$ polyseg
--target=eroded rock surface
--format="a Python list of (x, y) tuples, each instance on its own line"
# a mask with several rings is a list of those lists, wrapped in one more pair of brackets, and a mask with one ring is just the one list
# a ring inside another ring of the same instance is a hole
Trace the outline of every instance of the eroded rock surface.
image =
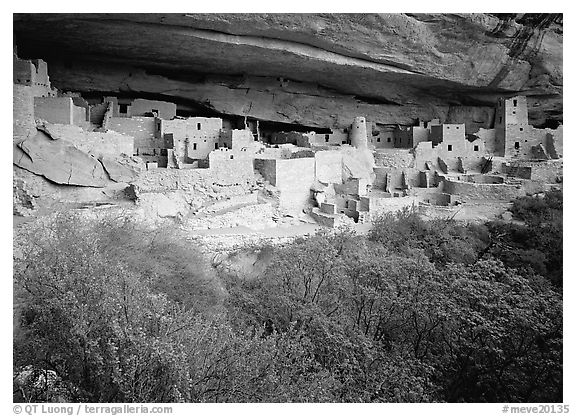
[(58, 184), (97, 187), (104, 187), (110, 182), (102, 166), (96, 158), (85, 153), (64, 141), (54, 140), (42, 131), (38, 131), (36, 135), (17, 144), (13, 144), (13, 163), (18, 166), (35, 174), (43, 176), (47, 179)]
[(51, 80), (57, 88), (86, 92), (97, 91), (131, 94), (147, 94), (224, 114), (244, 115), (270, 121), (295, 123), (317, 127), (341, 127), (349, 124), (352, 117), (361, 114), (380, 124), (411, 124), (417, 119), (440, 118), (443, 122), (459, 123), (472, 116), (467, 127), (490, 127), (493, 107), (498, 96), (522, 94), (529, 96), (530, 122), (537, 126), (562, 121), (562, 48), (563, 36), (562, 15), (538, 14), (297, 14), (50, 14), (17, 14), (14, 23), (16, 43), (23, 57), (41, 57), (49, 62)]

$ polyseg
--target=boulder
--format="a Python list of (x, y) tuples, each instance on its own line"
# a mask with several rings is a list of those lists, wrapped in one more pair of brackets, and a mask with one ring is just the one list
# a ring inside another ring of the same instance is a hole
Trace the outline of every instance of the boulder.
[(134, 158), (126, 157), (113, 158), (109, 156), (101, 156), (99, 159), (110, 179), (116, 182), (123, 182), (128, 183), (134, 181), (142, 170), (142, 165), (136, 162)]
[(59, 140), (53, 140), (42, 131), (38, 131), (34, 136), (13, 146), (13, 163), (18, 166), (35, 174), (43, 176), (47, 179), (58, 184), (94, 187), (103, 187), (110, 183), (101, 164), (96, 158), (81, 151), (71, 145)]

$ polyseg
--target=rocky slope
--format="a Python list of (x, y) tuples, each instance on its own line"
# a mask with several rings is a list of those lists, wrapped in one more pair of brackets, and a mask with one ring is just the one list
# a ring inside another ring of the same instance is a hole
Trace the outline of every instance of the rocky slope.
[(562, 120), (562, 15), (423, 14), (419, 15), (390, 14), (110, 14), (17, 14), (14, 21), (15, 41), (20, 57), (47, 60), (52, 83), (59, 89), (159, 97), (174, 100), (185, 106), (226, 114), (244, 115), (270, 121), (294, 123), (317, 127), (342, 127), (349, 124), (354, 116), (361, 114), (381, 124), (411, 124), (418, 118), (426, 119), (437, 117), (449, 122), (468, 121), (469, 127), (490, 125), (496, 96), (521, 93), (529, 96), (531, 122), (536, 125), (549, 125)]

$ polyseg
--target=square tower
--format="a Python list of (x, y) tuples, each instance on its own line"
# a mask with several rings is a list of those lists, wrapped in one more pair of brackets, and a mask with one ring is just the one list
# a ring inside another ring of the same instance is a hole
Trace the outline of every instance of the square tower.
[(500, 156), (511, 157), (520, 157), (523, 150), (522, 145), (525, 141), (526, 134), (530, 128), (528, 121), (527, 101), (525, 96), (517, 96), (507, 99), (500, 98), (497, 105), (495, 121), (496, 139), (496, 154)]

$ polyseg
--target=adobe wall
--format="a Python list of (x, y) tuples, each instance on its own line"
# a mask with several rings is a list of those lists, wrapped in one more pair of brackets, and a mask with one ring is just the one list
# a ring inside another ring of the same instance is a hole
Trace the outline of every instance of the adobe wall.
[(315, 162), (315, 175), (317, 180), (324, 183), (342, 183), (342, 170), (343, 156), (340, 151), (319, 151), (314, 154)]
[(355, 117), (353, 122), (350, 128), (349, 137), (350, 143), (353, 147), (358, 148), (366, 148), (368, 143), (368, 139), (366, 121), (365, 117)]
[(271, 185), (276, 186), (276, 159), (262, 159), (258, 158), (254, 160), (254, 168), (261, 173), (265, 180), (267, 180)]
[(73, 105), (72, 98), (68, 97), (34, 97), (34, 115), (35, 119), (40, 119), (45, 120), (51, 123), (62, 124), (74, 124), (73, 111)]
[(296, 159), (282, 159), (276, 160), (276, 186), (280, 191), (280, 198), (279, 196), (280, 207), (289, 211), (301, 211), (311, 200), (311, 189), (315, 180), (315, 158), (300, 158)]
[(556, 183), (558, 177), (563, 177), (563, 165), (561, 162), (553, 163), (548, 162), (536, 165), (532, 167), (532, 172), (531, 179), (534, 181), (549, 183)]
[(525, 96), (518, 96), (507, 99), (501, 98), (498, 100), (495, 117), (495, 127), (510, 125), (528, 125), (528, 121), (527, 100)]
[(465, 141), (465, 124), (443, 124), (441, 125), (434, 125), (430, 127), (430, 134), (429, 138), (434, 147), (441, 143), (444, 143), (453, 145), (458, 146)]
[(90, 122), (97, 125), (101, 125), (103, 124), (104, 116), (106, 112), (108, 107), (108, 103), (104, 102), (104, 103), (94, 105), (90, 107)]
[(327, 134), (328, 136), (328, 142), (326, 142), (326, 134), (322, 134), (316, 135), (324, 138), (324, 144), (335, 145), (340, 145), (348, 143), (348, 133), (347, 133), (342, 130), (333, 130), (333, 132), (329, 134)]
[(56, 91), (52, 90), (47, 71), (47, 66), (46, 62), (40, 59), (32, 60), (21, 60), (14, 56), (13, 59), (13, 83), (28, 86), (32, 88), (32, 95), (39, 97), (47, 97), (56, 95)]
[(161, 129), (160, 134), (163, 135), (169, 133), (173, 134), (174, 146), (178, 151), (178, 155), (184, 155), (189, 159), (205, 159), (211, 151), (216, 149), (220, 136), (220, 131), (222, 128), (222, 119), (216, 118), (193, 117), (185, 119), (163, 120), (161, 123)]
[(480, 128), (474, 135), (484, 142), (484, 148), (486, 153), (496, 155), (499, 151), (498, 144), (496, 138), (496, 129), (488, 129)]
[(220, 132), (219, 141), (219, 147), (225, 147), (236, 150), (240, 150), (244, 148), (252, 146), (254, 143), (254, 137), (251, 131), (246, 129), (241, 130), (236, 129), (232, 130), (224, 130)]
[[(424, 171), (427, 160), (437, 165), (439, 158), (446, 164), (449, 170), (458, 171), (463, 164), (468, 168), (477, 168), (481, 162), (484, 155), (486, 154), (483, 141), (477, 138), (473, 143), (463, 138), (456, 141), (448, 142), (440, 142), (437, 146), (433, 147), (433, 141), (419, 143), (414, 150), (415, 158), (415, 167)], [(463, 158), (464, 162), (459, 160)]]
[(375, 176), (374, 180), (372, 184), (372, 189), (375, 189), (384, 190), (386, 186), (386, 181), (387, 173), (390, 169), (391, 168), (383, 167), (375, 167), (374, 170)]
[(546, 133), (546, 148), (549, 154), (553, 155), (553, 153), (556, 153), (556, 157), (561, 158), (563, 157), (563, 125), (560, 125), (557, 129), (553, 130), (554, 129), (545, 129)]
[(549, 160), (547, 161), (518, 161), (512, 162), (504, 166), (504, 170), (507, 175), (519, 178), (538, 182), (551, 183), (557, 183), (557, 178), (563, 176), (563, 160)]
[(32, 135), (36, 134), (36, 127), (34, 119), (34, 99), (31, 87), (17, 84), (13, 84), (13, 138), (16, 142), (27, 138)]
[(72, 109), (73, 111), (73, 124), (77, 126), (85, 126), (88, 124), (87, 119), (87, 115), (86, 108), (73, 105)]
[(216, 180), (221, 184), (226, 185), (230, 185), (254, 182), (254, 167), (253, 160), (247, 152), (243, 151), (237, 151), (221, 148), (213, 151), (209, 155), (209, 169)]
[(375, 163), (377, 167), (390, 167), (403, 168), (410, 167), (414, 166), (414, 156), (409, 149), (387, 149), (385, 150), (377, 150), (374, 154)]
[(526, 124), (517, 126), (516, 125), (506, 126), (505, 157), (516, 159), (532, 159), (533, 157), (532, 147), (541, 144), (545, 146), (546, 144), (546, 133), (544, 130), (536, 129), (531, 126)]
[(160, 140), (155, 138), (156, 124), (154, 117), (136, 117), (132, 118), (118, 117), (111, 117), (107, 124), (107, 128), (116, 132), (131, 136), (134, 138), (134, 145), (135, 149), (141, 148), (160, 147)]
[(130, 106), (130, 111), (132, 116), (143, 116), (148, 113), (152, 113), (154, 110), (158, 112), (157, 116), (165, 120), (170, 120), (176, 116), (176, 111), (177, 107), (176, 104), (170, 102), (142, 99), (138, 98), (134, 100)]
[(176, 191), (181, 191), (188, 195), (194, 195), (200, 192), (207, 198), (216, 196), (220, 194), (228, 197), (234, 195), (240, 195), (248, 193), (250, 186), (249, 184), (242, 184), (238, 186), (232, 186), (225, 184), (220, 184), (218, 180), (210, 169), (155, 169), (142, 172), (134, 182), (132, 187), (135, 192), (136, 196), (143, 193), (160, 193)]
[(270, 144), (290, 144), (297, 145), (299, 139), (302, 145), (308, 143), (305, 147), (309, 147), (308, 138), (303, 138), (302, 133), (294, 132), (285, 132), (276, 132), (272, 134), (270, 140)]
[[(378, 128), (378, 134), (374, 136), (374, 127), (368, 128), (368, 133), (371, 144), (377, 149), (382, 148), (394, 148), (394, 129), (382, 126)], [(369, 125), (375, 125), (372, 123), (366, 123)]]
[(410, 147), (414, 147), (416, 146), (421, 142), (428, 141), (430, 136), (430, 130), (426, 128), (418, 126), (413, 126), (415, 127), (411, 127), (412, 139), (412, 141)]
[(394, 131), (394, 147), (397, 148), (409, 149), (411, 146), (411, 135), (408, 128), (402, 126)]
[(105, 132), (90, 132), (73, 125), (48, 125), (47, 130), (52, 138), (66, 141), (71, 143), (78, 149), (90, 154), (97, 156), (103, 155), (112, 156), (118, 156), (122, 154), (131, 156), (134, 151), (134, 138), (130, 136), (111, 131)]
[(412, 126), (407, 128), (400, 128), (396, 130), (393, 139), (394, 139), (393, 143), (394, 147), (408, 149), (413, 148), (419, 144), (417, 143), (424, 142), (430, 140), (430, 130), (422, 126)]
[(510, 201), (518, 197), (525, 195), (525, 191), (520, 187), (504, 184), (483, 184), (460, 181), (445, 178), (444, 181), (443, 191), (449, 194), (456, 195), (458, 199), (463, 201), (474, 200), (495, 200)]
[(395, 212), (402, 209), (406, 208), (410, 208), (418, 205), (418, 199), (414, 197), (409, 196), (403, 197), (392, 197), (386, 198), (369, 196), (369, 211), (372, 218), (378, 215), (383, 214), (389, 212)]
[(421, 186), (421, 171), (414, 168), (393, 168), (383, 167), (377, 169), (377, 184), (372, 187), (378, 189), (390, 192)]
[(256, 157), (260, 159), (288, 159), (291, 157), (292, 151), (290, 148), (283, 147), (279, 147), (271, 148), (267, 147), (260, 150), (256, 153)]
[(27, 60), (21, 60), (14, 56), (13, 63), (13, 83), (21, 85), (30, 86), (35, 82), (36, 74), (36, 70), (34, 66), (31, 61)]

